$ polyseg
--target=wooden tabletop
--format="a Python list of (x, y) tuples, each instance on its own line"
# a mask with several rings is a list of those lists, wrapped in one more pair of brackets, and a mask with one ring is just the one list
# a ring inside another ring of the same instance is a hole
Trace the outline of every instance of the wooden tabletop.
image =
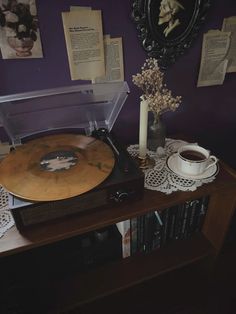
[(235, 171), (220, 161), (220, 170), (215, 180), (211, 183), (203, 185), (193, 192), (174, 192), (169, 195), (159, 192), (145, 190), (143, 198), (139, 201), (129, 202), (125, 202), (121, 204), (104, 208), (99, 208), (94, 210), (90, 210), (68, 217), (48, 223), (31, 227), (20, 233), (15, 226), (8, 230), (4, 236), (0, 240), (0, 257), (11, 255), (55, 242), (107, 226), (130, 218), (134, 216), (138, 216), (152, 210), (160, 210), (189, 199), (194, 199), (206, 195), (215, 191), (222, 191), (222, 189), (231, 189), (236, 192), (236, 176)]

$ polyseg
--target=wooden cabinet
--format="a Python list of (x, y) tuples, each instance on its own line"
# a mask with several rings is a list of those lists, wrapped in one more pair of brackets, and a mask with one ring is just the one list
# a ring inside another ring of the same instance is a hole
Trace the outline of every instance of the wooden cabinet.
[(149, 190), (145, 191), (143, 199), (135, 202), (121, 204), (115, 207), (88, 211), (73, 217), (29, 229), (21, 234), (14, 227), (7, 232), (5, 236), (0, 239), (0, 261), (11, 260), (14, 268), (14, 260), (21, 252), (30, 251), (33, 255), (34, 249), (98, 229), (102, 228), (133, 217), (138, 216), (157, 209), (161, 210), (171, 206), (204, 196), (209, 195), (209, 205), (201, 233), (185, 240), (178, 240), (165, 247), (144, 255), (134, 256), (106, 264), (85, 272), (76, 271), (70, 274), (58, 276), (47, 280), (43, 283), (43, 292), (41, 296), (47, 296), (44, 302), (47, 309), (69, 309), (103, 296), (111, 294), (131, 286), (151, 279), (163, 274), (209, 257), (214, 261), (222, 248), (235, 207), (236, 197), (236, 176), (233, 170), (220, 161), (220, 170), (215, 180), (211, 183), (203, 185), (193, 192), (175, 192), (169, 195)]

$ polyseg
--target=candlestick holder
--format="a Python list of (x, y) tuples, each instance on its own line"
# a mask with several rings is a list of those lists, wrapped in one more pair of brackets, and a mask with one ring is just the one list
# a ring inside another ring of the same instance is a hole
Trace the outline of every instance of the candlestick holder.
[(139, 168), (143, 170), (153, 168), (155, 165), (155, 160), (151, 158), (146, 154), (146, 156), (145, 157), (137, 156), (136, 155), (136, 160), (138, 164)]

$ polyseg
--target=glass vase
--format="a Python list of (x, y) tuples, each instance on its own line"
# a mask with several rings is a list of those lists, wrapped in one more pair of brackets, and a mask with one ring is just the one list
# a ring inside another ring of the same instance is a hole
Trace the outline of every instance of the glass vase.
[(148, 149), (152, 151), (156, 151), (158, 147), (163, 147), (163, 149), (165, 145), (166, 133), (166, 127), (163, 121), (162, 120), (162, 116), (159, 114), (153, 113), (153, 117), (152, 122), (151, 121), (148, 125), (148, 134), (147, 145)]

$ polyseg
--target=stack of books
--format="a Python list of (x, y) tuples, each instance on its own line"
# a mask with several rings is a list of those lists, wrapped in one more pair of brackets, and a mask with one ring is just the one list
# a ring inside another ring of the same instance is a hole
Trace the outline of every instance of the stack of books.
[(132, 218), (128, 220), (117, 223), (117, 227), (122, 236), (122, 242), (123, 258), (139, 253), (147, 253), (160, 248), (175, 240), (182, 239), (186, 239), (190, 237), (195, 233), (200, 231), (202, 227), (208, 206), (209, 196), (205, 196), (198, 199), (187, 201), (185, 203), (177, 205), (161, 210), (155, 210), (144, 215)]

